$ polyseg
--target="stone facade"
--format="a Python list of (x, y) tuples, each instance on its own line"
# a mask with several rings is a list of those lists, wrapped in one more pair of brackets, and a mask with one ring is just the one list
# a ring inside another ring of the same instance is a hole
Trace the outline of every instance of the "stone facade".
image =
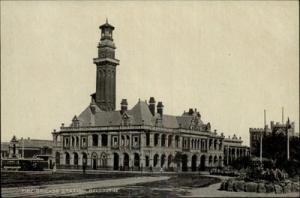
[(130, 110), (126, 99), (121, 100), (120, 110), (115, 110), (115, 81), (116, 67), (119, 63), (114, 54), (115, 46), (113, 42), (112, 35), (114, 27), (107, 23), (101, 26), (101, 38), (98, 57), (93, 61), (97, 66), (97, 74), (96, 93), (91, 95), (91, 102), (83, 112), (78, 116), (74, 116), (72, 123), (68, 126), (62, 125), (59, 131), (53, 131), (53, 156), (58, 168), (82, 168), (82, 166), (92, 169), (129, 170), (150, 170), (157, 171), (161, 169), (173, 171), (189, 171), (206, 170), (211, 168), (224, 166), (224, 147), (236, 148), (240, 151), (238, 156), (243, 156), (247, 155), (247, 147), (241, 146), (242, 140), (226, 139), (223, 134), (219, 135), (216, 131), (211, 132), (211, 124), (202, 122), (200, 112), (192, 108), (178, 116), (170, 115), (164, 113), (164, 105), (160, 100), (157, 104), (153, 96), (148, 102), (139, 100)]

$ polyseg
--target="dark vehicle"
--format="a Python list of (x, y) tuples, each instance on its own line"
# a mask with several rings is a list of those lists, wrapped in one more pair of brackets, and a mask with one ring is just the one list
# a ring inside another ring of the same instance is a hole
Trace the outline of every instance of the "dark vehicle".
[(28, 171), (41, 171), (48, 167), (48, 162), (43, 160), (44, 159), (36, 158), (30, 158), (26, 159), (1, 159), (2, 165), (1, 163), (1, 168), (9, 170), (13, 170)]

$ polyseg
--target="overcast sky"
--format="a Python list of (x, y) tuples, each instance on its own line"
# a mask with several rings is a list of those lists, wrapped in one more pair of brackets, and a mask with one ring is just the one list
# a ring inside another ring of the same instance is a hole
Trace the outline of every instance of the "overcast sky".
[(53, 129), (58, 129), (62, 123), (69, 124), (74, 115), (78, 115), (89, 105), (91, 93), (95, 92), (96, 68), (92, 61), (97, 55), (97, 47), (100, 37), (99, 25), (103, 24), (107, 16), (110, 23), (115, 26), (114, 40), (117, 47), (116, 56), (120, 61), (117, 71), (117, 109), (122, 98), (127, 98), (130, 108), (136, 104), (139, 98), (147, 101), (151, 95), (158, 101), (163, 101), (165, 114), (180, 115), (189, 108), (196, 108), (200, 111), (203, 121), (211, 123), (212, 128), (231, 136), (235, 133), (243, 139), (245, 144), (249, 146), (249, 127), (263, 127), (263, 110), (267, 108), (267, 120), (281, 121), (281, 106), (285, 107), (285, 117), (295, 121), (299, 132), (299, 56), (298, 2), (267, 1), (263, 2), (222, 1), (206, 2), (201, 1), (179, 2), (175, 1), (161, 2), (106, 2), (84, 1), (14, 2), (1, 2), (1, 130), (2, 141), (9, 141), (15, 133), (18, 138), (27, 137), (38, 139), (51, 139)]

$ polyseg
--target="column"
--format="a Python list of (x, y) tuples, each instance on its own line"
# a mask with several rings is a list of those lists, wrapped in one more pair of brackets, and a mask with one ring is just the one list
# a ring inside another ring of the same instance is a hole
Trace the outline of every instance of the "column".
[(99, 134), (98, 137), (98, 147), (102, 147), (101, 136), (101, 134)]
[(108, 142), (107, 146), (110, 147), (111, 147), (111, 134), (107, 134), (107, 138)]
[(226, 159), (227, 163), (227, 167), (229, 164), (229, 144), (227, 147), (227, 154), (226, 158), (228, 159)]
[(237, 159), (237, 148), (235, 148), (234, 150), (235, 154), (234, 152), (234, 158)]
[(175, 139), (176, 135), (173, 135), (172, 138), (172, 145), (171, 146), (172, 148), (176, 148), (176, 144)]
[(209, 145), (210, 139), (206, 139), (206, 143), (207, 151), (209, 151), (210, 147), (209, 149)]
[(87, 166), (90, 167), (91, 167), (91, 154), (89, 153), (87, 153)]
[(152, 153), (150, 153), (149, 158), (149, 167), (152, 167), (153, 170), (154, 164), (153, 166), (154, 156)]
[(202, 151), (202, 139), (200, 137), (200, 141), (199, 150)]
[(154, 134), (150, 133), (149, 132), (150, 143), (150, 147), (153, 147), (154, 145)]
[(187, 163), (188, 171), (191, 171), (191, 157), (192, 159), (191, 155), (188, 155), (187, 160), (188, 160)]

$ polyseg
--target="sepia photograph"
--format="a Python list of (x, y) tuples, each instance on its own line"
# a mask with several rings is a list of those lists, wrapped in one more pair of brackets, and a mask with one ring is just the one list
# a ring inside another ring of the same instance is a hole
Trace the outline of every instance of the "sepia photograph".
[(1, 1), (1, 183), (1, 197), (112, 197), (300, 197), (299, 79), (299, 1), (204, 1), (64, 1), (34, 1)]

